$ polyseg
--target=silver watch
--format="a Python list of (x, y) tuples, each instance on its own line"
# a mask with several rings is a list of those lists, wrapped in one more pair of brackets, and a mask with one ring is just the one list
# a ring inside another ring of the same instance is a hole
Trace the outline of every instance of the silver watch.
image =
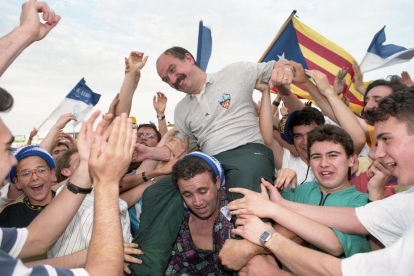
[(161, 120), (165, 119), (165, 115), (160, 116), (158, 115), (157, 114), (157, 119), (161, 121)]
[(263, 247), (265, 247), (265, 243), (271, 238), (272, 234), (276, 232), (274, 229), (270, 229), (263, 232), (263, 233), (260, 237), (260, 242)]

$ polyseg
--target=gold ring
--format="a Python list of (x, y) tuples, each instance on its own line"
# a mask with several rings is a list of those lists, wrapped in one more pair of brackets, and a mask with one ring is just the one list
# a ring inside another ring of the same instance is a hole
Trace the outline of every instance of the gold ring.
[(285, 77), (282, 79), (287, 80), (289, 79)]

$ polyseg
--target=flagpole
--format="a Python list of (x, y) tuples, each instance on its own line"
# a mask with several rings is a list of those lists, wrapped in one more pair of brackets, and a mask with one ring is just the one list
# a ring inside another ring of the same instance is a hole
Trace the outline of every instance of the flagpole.
[(60, 107), (60, 103), (55, 109), (54, 111), (49, 114), (49, 116), (47, 116), (47, 117), (43, 122), (38, 128), (37, 130), (39, 131), (42, 126), (43, 126), (50, 116), (51, 115)]
[(285, 22), (282, 27), (277, 34), (262, 56), (261, 57), (258, 62), (262, 62), (265, 57), (273, 46), (278, 39), (289, 23), (293, 17), (296, 13), (298, 11), (294, 10), (293, 11), (289, 17)]

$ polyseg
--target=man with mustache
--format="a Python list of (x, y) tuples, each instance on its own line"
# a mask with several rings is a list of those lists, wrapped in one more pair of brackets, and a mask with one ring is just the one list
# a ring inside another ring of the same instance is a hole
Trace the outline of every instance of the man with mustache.
[[(203, 152), (213, 156), (221, 162), (226, 174), (226, 188), (241, 187), (256, 191), (260, 191), (260, 177), (273, 182), (274, 178), (274, 161), (272, 151), (265, 146), (261, 135), (252, 99), (252, 94), (257, 80), (263, 75), (263, 81), (270, 82), (270, 86), (291, 84), (293, 77), (293, 68), (281, 62), (256, 63), (240, 62), (229, 65), (219, 72), (211, 74), (207, 74), (199, 68), (193, 56), (186, 49), (179, 47), (173, 47), (165, 51), (157, 60), (157, 71), (162, 80), (173, 88), (186, 94), (175, 108), (175, 125), (181, 133), (177, 136), (183, 140), (185, 136), (189, 135), (189, 149), (193, 148), (198, 144)], [(140, 246), (145, 255), (139, 256), (144, 262), (138, 266), (133, 264), (131, 270), (136, 275), (160, 275), (164, 273), (170, 257), (172, 247), (180, 229), (183, 216), (183, 206), (182, 199), (171, 178), (166, 178), (145, 190), (143, 197), (143, 207), (139, 232), (134, 239)], [(241, 249), (252, 249), (239, 259), (246, 261), (253, 257), (250, 253), (257, 249), (254, 245), (243, 240), (237, 247), (239, 252), (248, 252)], [(235, 194), (229, 194), (227, 198), (231, 201), (239, 197)]]

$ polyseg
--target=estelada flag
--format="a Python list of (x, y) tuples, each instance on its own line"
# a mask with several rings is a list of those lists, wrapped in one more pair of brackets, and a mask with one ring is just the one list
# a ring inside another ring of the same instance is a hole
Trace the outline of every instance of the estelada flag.
[[(349, 69), (348, 73), (345, 78), (344, 90), (350, 102), (350, 107), (353, 112), (360, 113), (363, 107), (363, 96), (355, 89), (353, 81), (354, 72), (352, 68), (353, 57), (339, 46), (327, 39), (304, 24), (294, 17), (296, 11), (293, 11), (291, 15), (282, 27), (270, 45), (260, 59), (259, 62), (266, 62), (272, 60), (286, 59), (301, 63), (304, 69), (314, 70), (318, 70), (326, 74), (331, 85), (333, 85), (335, 77), (338, 71), (344, 67)], [(291, 88), (298, 97), (310, 100), (312, 99), (304, 87), (291, 84)]]

